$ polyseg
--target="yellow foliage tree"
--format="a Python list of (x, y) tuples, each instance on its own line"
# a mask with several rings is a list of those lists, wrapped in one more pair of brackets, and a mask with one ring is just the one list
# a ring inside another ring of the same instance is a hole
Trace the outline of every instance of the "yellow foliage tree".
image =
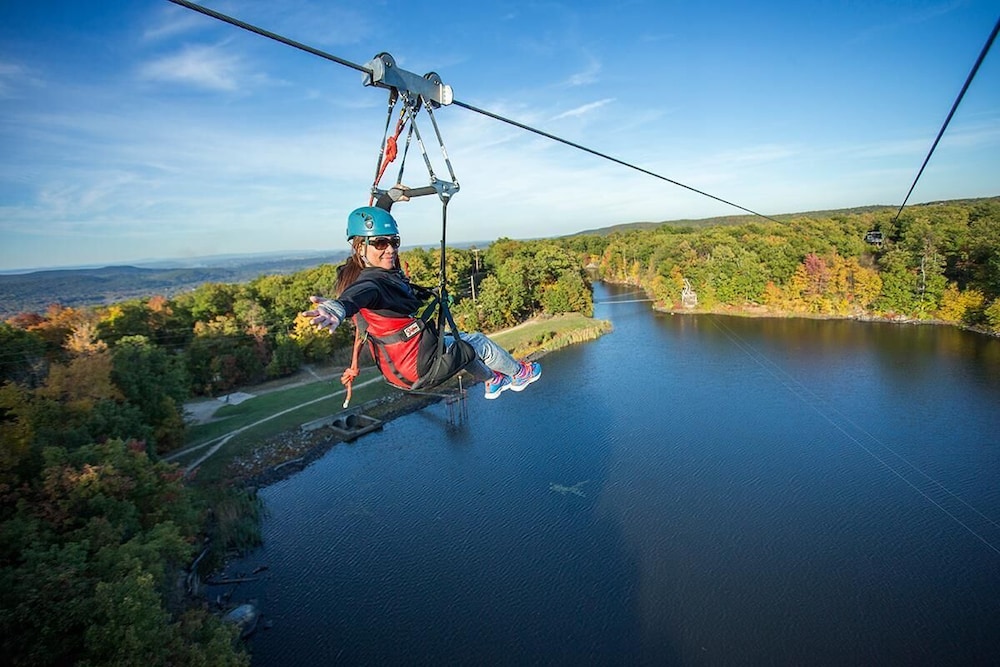
[(68, 407), (88, 412), (98, 400), (105, 399), (122, 400), (123, 396), (121, 392), (113, 383), (111, 378), (112, 364), (111, 354), (107, 350), (75, 357), (66, 364), (52, 364), (44, 385), (37, 391), (40, 395), (59, 401)]
[(973, 289), (965, 291), (961, 291), (955, 282), (948, 284), (943, 294), (941, 304), (935, 315), (938, 319), (948, 322), (961, 323), (967, 314), (981, 308), (985, 302), (985, 295), (978, 290)]

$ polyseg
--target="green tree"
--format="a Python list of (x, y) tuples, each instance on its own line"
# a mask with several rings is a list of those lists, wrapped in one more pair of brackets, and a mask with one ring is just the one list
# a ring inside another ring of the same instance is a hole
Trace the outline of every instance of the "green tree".
[(885, 253), (880, 261), (882, 281), (882, 295), (876, 303), (879, 309), (883, 312), (901, 314), (915, 313), (918, 304), (917, 295), (917, 278), (915, 272), (909, 267), (909, 259), (905, 251), (898, 249), (892, 249)]
[(300, 368), (304, 360), (303, 350), (289, 334), (279, 334), (272, 358), (267, 367), (266, 372), (268, 377), (273, 378), (290, 375)]
[(1000, 200), (991, 200), (976, 205), (970, 215), (967, 253), (966, 274), (969, 278), (966, 284), (981, 291), (989, 298), (1000, 297)]
[(987, 324), (993, 333), (1000, 333), (1000, 298), (996, 298), (985, 310), (984, 313)]
[(36, 385), (44, 373), (45, 363), (45, 341), (36, 333), (16, 328), (5, 322), (0, 322), (0, 371), (0, 382), (10, 381), (29, 386)]
[(489, 275), (480, 283), (477, 301), (477, 308), (479, 315), (479, 320), (485, 329), (492, 330), (510, 326), (516, 321), (513, 309), (505, 289), (495, 275)]
[(725, 303), (736, 304), (761, 301), (767, 280), (762, 264), (754, 253), (741, 247), (734, 248), (726, 244), (714, 247), (709, 265), (713, 275), (713, 283), (718, 298)]
[(554, 282), (547, 285), (541, 296), (541, 304), (544, 312), (550, 314), (578, 312), (590, 317), (593, 312), (593, 303), (590, 289), (577, 270), (567, 270)]
[[(33, 472), (30, 468), (40, 466), (40, 457), (34, 461), (30, 461), (33, 453), (34, 431), (32, 424), (28, 391), (11, 382), (4, 382), (0, 387), (0, 489), (15, 489), (25, 480), (30, 478)], [(1, 491), (0, 498), (5, 494)]]
[(120, 339), (112, 351), (112, 380), (121, 391), (127, 401), (140, 409), (145, 421), (153, 430), (154, 445), (160, 451), (169, 451), (184, 443), (183, 403), (189, 394), (189, 383), (182, 358), (153, 345), (145, 337), (133, 336)]
[(111, 305), (106, 309), (102, 318), (98, 320), (97, 327), (98, 337), (110, 346), (123, 338), (131, 336), (140, 336), (151, 340), (153, 336), (153, 328), (151, 324), (151, 312), (146, 304), (138, 300), (134, 300)]
[(232, 315), (235, 301), (239, 295), (241, 288), (237, 285), (218, 283), (204, 283), (191, 292), (180, 297), (176, 301), (179, 306), (187, 310), (194, 321), (209, 321), (217, 317)]

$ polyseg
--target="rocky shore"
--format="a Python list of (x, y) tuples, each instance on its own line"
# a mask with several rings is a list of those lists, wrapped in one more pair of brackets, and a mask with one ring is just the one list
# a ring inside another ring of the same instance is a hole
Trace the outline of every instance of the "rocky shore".
[[(250, 453), (232, 460), (227, 467), (226, 476), (235, 484), (241, 484), (250, 488), (261, 488), (282, 480), (303, 469), (322, 456), (333, 446), (344, 441), (332, 428), (322, 428), (311, 431), (300, 429), (286, 431), (263, 442)], [(361, 405), (360, 413), (386, 422), (419, 410), (442, 400), (441, 396), (416, 395), (395, 392)]]

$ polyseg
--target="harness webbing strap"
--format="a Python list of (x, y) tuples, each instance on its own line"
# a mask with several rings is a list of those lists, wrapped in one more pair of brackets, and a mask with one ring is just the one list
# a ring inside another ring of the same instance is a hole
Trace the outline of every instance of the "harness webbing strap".
[[(387, 117), (382, 140), (380, 144), (375, 166), (375, 171), (376, 175), (374, 189), (377, 185), (379, 179), (384, 168), (382, 165), (386, 147), (388, 134), (392, 119), (393, 114), (398, 98), (398, 92), (394, 89), (390, 89), (388, 104)], [(374, 192), (371, 192), (369, 204), (370, 206), (374, 200)]]
[(360, 317), (355, 315), (353, 319), (355, 324), (355, 340), (353, 349), (351, 366), (344, 370), (341, 379), (341, 383), (346, 387), (346, 394), (343, 409), (347, 409), (352, 397), (353, 381), (359, 376), (359, 354), (365, 339), (361, 334)]
[[(374, 201), (374, 191), (377, 187), (383, 176), (385, 171), (391, 162), (395, 161), (398, 154), (398, 139), (405, 125), (406, 115), (405, 107), (401, 112), (395, 130), (394, 134), (388, 136), (384, 141), (384, 145), (383, 156), (373, 186), (373, 191), (370, 196), (369, 205)], [(402, 163), (401, 165), (401, 174), (402, 172)]]
[(372, 349), (377, 366), (381, 367), (380, 359), (384, 356), (389, 369), (394, 377), (403, 385), (410, 386), (410, 384), (404, 377), (397, 367), (391, 356), (385, 352), (384, 348), (377, 343), (375, 338), (371, 337), (373, 341)]

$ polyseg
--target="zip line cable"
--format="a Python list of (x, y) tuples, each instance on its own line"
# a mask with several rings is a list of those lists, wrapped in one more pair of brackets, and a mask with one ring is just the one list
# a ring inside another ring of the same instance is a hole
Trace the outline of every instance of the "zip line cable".
[(902, 211), (929, 161), (965, 94), (991, 47), (1000, 30), (1000, 17), (981, 51), (962, 88), (951, 108), (911, 186), (893, 220), (894, 224)]
[[(452, 100), (454, 105), (577, 149), (666, 182), (741, 210), (745, 212), (781, 224), (779, 220), (695, 188), (620, 159), (494, 113), (457, 100)], [(372, 71), (363, 66), (322, 51), (258, 27), (187, 0), (168, 0), (168, 1), (259, 35), (356, 70), (369, 76), (375, 75)]]
[(751, 214), (779, 223), (780, 221), (742, 206), (671, 179), (625, 161), (562, 138), (465, 103), (455, 100), (453, 104), (458, 106), (533, 133), (605, 159), (699, 194), (739, 209)]
[(328, 60), (356, 70), (361, 73), (370, 75), (373, 73), (365, 67), (274, 33), (247, 23), (235, 18), (186, 0), (167, 0), (173, 3), (187, 8), (232, 25)]

